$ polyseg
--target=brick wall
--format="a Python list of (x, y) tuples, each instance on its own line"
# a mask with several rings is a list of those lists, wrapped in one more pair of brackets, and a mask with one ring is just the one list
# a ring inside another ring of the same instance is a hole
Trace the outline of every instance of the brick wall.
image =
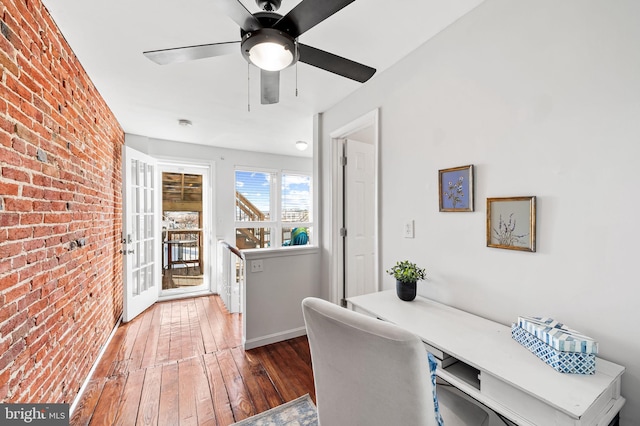
[(72, 402), (120, 314), (122, 307), (122, 258), (118, 253), (121, 228), (121, 149), (124, 142), (124, 133), (39, 0), (1, 0), (0, 8), (0, 402)]

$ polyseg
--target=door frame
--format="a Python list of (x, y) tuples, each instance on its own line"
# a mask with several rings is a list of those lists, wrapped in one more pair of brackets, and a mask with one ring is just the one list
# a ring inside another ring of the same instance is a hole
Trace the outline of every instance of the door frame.
[[(213, 193), (215, 182), (215, 162), (211, 161), (198, 161), (193, 159), (159, 156), (152, 156), (156, 159), (158, 167), (158, 179), (161, 184), (162, 180), (162, 172), (170, 169), (177, 172), (181, 167), (185, 169), (199, 169), (206, 170), (207, 177), (203, 177), (203, 185), (206, 181), (206, 186), (203, 190), (203, 252), (202, 255), (205, 260), (204, 264), (208, 274), (205, 273), (205, 287), (197, 291), (163, 291), (161, 283), (159, 289), (159, 301), (163, 301), (196, 296), (200, 294), (207, 294), (216, 293), (218, 289), (213, 286), (217, 276), (217, 263), (218, 250), (217, 243), (214, 243), (216, 232), (216, 220), (214, 220), (216, 216), (215, 198)], [(159, 214), (162, 215), (162, 195), (160, 192), (159, 201)], [(162, 235), (161, 230), (161, 219), (159, 222), (159, 235)], [(206, 208), (209, 214), (204, 214)], [(161, 256), (160, 263), (162, 264), (163, 260)]]
[(374, 149), (374, 221), (375, 242), (374, 271), (375, 287), (378, 292), (380, 288), (379, 281), (380, 272), (379, 267), (379, 259), (380, 255), (379, 244), (379, 135), (379, 108), (368, 113), (335, 130), (330, 133), (331, 142), (330, 146), (331, 164), (331, 246), (329, 300), (339, 305), (343, 297), (344, 267), (344, 248), (343, 239), (340, 235), (340, 229), (343, 223), (342, 218), (344, 209), (343, 196), (343, 183), (344, 179), (341, 158), (343, 154), (342, 149), (342, 140), (368, 127), (372, 127), (374, 135), (373, 141)]

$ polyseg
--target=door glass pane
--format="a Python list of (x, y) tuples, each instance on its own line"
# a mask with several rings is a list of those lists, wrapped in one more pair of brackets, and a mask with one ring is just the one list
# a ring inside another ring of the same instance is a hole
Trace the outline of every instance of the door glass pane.
[(133, 186), (137, 186), (138, 184), (138, 176), (137, 172), (138, 168), (138, 161), (136, 160), (132, 160), (131, 163), (131, 185)]
[(139, 187), (135, 187), (131, 190), (132, 192), (132, 198), (133, 196), (132, 202), (134, 213), (135, 213), (139, 212), (141, 208), (140, 202), (140, 189)]
[(153, 219), (154, 219), (152, 215), (147, 215), (146, 218), (146, 229), (145, 238), (152, 238), (153, 236)]
[(154, 244), (153, 246), (153, 241), (149, 240), (148, 239), (145, 243), (146, 258), (150, 260), (151, 259), (153, 259), (153, 250)]
[(147, 261), (146, 252), (144, 249), (144, 242), (139, 242), (136, 244), (137, 248), (138, 253), (139, 251), (140, 261), (140, 265), (141, 267), (145, 265)]
[(132, 292), (134, 296), (139, 294), (139, 278), (138, 280), (139, 274), (139, 270), (134, 270), (132, 274)]
[(141, 276), (140, 285), (140, 293), (142, 293), (148, 289), (148, 276), (147, 271), (148, 267), (142, 267), (140, 271), (140, 278)]
[(145, 163), (141, 162), (138, 162), (137, 179), (137, 185), (144, 186), (145, 182), (144, 179)]
[(145, 185), (146, 186), (150, 188), (153, 188), (153, 166), (148, 164), (146, 166)]
[(154, 273), (154, 269), (152, 265), (149, 265), (147, 268), (147, 279), (148, 287), (152, 286), (154, 281), (155, 276)]
[(141, 188), (140, 186), (140, 200), (139, 204), (140, 210), (138, 210), (142, 213), (147, 213), (148, 211), (147, 196), (148, 189), (147, 191), (146, 187), (142, 186)]
[(128, 245), (129, 249), (133, 249), (135, 251), (131, 255), (133, 265), (132, 265), (134, 270), (140, 267), (140, 263), (138, 247), (136, 243)]
[(139, 281), (138, 294), (142, 293), (147, 287), (147, 283), (145, 270), (144, 268), (137, 271), (139, 275)]
[(143, 190), (137, 186), (133, 191), (133, 203), (134, 213), (138, 213), (142, 211), (142, 202), (145, 201), (140, 198), (142, 194), (141, 191)]
[(146, 194), (146, 199), (145, 203), (146, 207), (146, 212), (148, 212), (148, 213), (153, 211), (153, 190), (151, 187), (147, 187), (145, 192)]
[(136, 241), (141, 239), (143, 237), (145, 229), (144, 217), (142, 215), (138, 214), (137, 213), (135, 222), (137, 226), (136, 226), (134, 234), (135, 238)]

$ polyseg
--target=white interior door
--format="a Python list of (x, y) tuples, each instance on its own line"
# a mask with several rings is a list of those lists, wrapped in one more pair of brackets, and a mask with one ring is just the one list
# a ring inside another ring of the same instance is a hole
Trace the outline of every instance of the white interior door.
[(345, 298), (351, 297), (376, 291), (375, 268), (375, 151), (374, 145), (349, 139), (345, 141), (345, 155), (347, 159), (344, 172), (344, 201), (346, 234), (345, 243)]
[(123, 234), (124, 294), (123, 321), (128, 322), (157, 301), (159, 296), (160, 266), (158, 230), (158, 198), (157, 167), (155, 159), (135, 150), (125, 146), (123, 150), (123, 172), (124, 198)]

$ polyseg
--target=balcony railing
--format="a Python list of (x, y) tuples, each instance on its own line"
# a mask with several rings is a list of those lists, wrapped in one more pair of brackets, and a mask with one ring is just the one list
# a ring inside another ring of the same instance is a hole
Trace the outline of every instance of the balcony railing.
[(185, 268), (194, 267), (199, 274), (202, 269), (202, 231), (198, 229), (171, 229), (166, 231), (168, 236), (164, 242), (166, 246), (166, 261), (164, 264), (166, 269)]

